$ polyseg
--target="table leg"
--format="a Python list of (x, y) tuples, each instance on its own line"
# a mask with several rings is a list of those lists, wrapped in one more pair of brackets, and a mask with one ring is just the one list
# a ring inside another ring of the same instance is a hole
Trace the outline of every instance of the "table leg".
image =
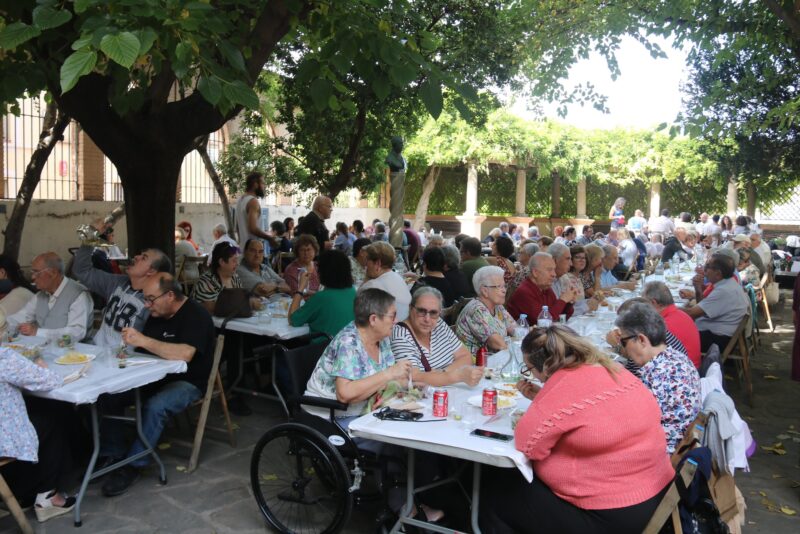
[(139, 438), (146, 447), (146, 452), (149, 452), (159, 466), (160, 472), (159, 482), (163, 485), (167, 483), (166, 472), (163, 463), (153, 447), (144, 435), (141, 423), (141, 406), (140, 391), (138, 387), (135, 391), (136, 428)]
[(480, 477), (481, 479), (481, 464), (478, 462), (474, 462), (472, 498), (471, 507), (471, 523), (473, 534), (480, 534), (481, 532), (478, 521), (479, 513)]
[(92, 433), (93, 449), (91, 457), (82, 481), (78, 495), (76, 497), (76, 503), (74, 509), (74, 526), (79, 528), (82, 524), (80, 513), (81, 504), (86, 492), (88, 485), (93, 473), (99, 453), (100, 446), (99, 441), (99, 426), (96, 402), (91, 405), (91, 417)]

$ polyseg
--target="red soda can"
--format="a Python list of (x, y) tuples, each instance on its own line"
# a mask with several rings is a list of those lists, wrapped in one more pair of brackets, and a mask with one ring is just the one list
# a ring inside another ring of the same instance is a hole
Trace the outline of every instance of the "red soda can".
[(439, 417), (444, 418), (448, 416), (448, 392), (444, 389), (439, 388), (434, 391), (433, 396), (433, 417)]
[(475, 365), (479, 367), (485, 367), (487, 362), (487, 350), (484, 346), (478, 349), (475, 358)]
[(498, 404), (498, 395), (496, 389), (492, 388), (487, 388), (483, 390), (482, 401), (482, 414), (485, 416), (491, 416), (497, 414)]

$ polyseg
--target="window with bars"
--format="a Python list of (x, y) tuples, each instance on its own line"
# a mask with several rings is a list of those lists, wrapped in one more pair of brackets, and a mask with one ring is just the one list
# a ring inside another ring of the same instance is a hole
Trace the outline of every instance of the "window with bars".
[[(3, 196), (7, 198), (15, 198), (21, 185), (27, 166), (38, 143), (46, 109), (45, 98), (41, 94), (39, 97), (19, 100), (21, 113), (17, 116), (9, 114), (2, 117), (3, 166), (5, 178)], [(76, 147), (77, 129), (72, 121), (64, 132), (63, 140), (57, 143), (43, 168), (40, 181), (34, 193), (33, 199), (74, 200), (78, 198), (77, 184)]]

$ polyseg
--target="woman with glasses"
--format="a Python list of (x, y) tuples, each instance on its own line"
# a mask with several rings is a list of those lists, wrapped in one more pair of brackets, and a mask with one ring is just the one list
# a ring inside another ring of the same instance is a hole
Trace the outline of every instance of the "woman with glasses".
[(239, 249), (228, 242), (224, 241), (215, 246), (212, 252), (210, 270), (202, 275), (198, 280), (193, 289), (192, 298), (204, 306), (209, 312), (213, 314), (217, 299), (224, 288), (242, 288), (243, 284), (236, 271), (239, 264)]
[(284, 279), (289, 288), (292, 293), (299, 290), (299, 284), (300, 274), (304, 272), (308, 273), (308, 285), (301, 291), (304, 291), (303, 297), (307, 299), (310, 295), (319, 290), (320, 284), (319, 276), (316, 263), (314, 259), (319, 252), (319, 245), (316, 238), (312, 235), (308, 234), (302, 234), (295, 239), (293, 246), (296, 259), (287, 266), (284, 271)]
[(395, 250), (388, 242), (376, 241), (365, 248), (367, 256), (366, 267), (366, 274), (367, 280), (361, 285), (360, 290), (372, 288), (380, 289), (387, 292), (394, 297), (397, 310), (398, 320), (405, 320), (408, 316), (408, 309), (411, 298), (410, 291), (403, 278), (397, 273), (393, 271), (395, 260)]
[(498, 266), (485, 266), (477, 270), (473, 276), (472, 281), (477, 297), (469, 302), (462, 310), (456, 322), (456, 334), (466, 346), (470, 353), (474, 354), (482, 347), (486, 347), (492, 351), (502, 350), (507, 348), (505, 337), (513, 334), (516, 323), (504, 306), (506, 291), (506, 287), (503, 279), (504, 271)]
[(657, 402), (639, 380), (597, 350), (593, 344), (564, 325), (554, 325), (547, 328), (534, 327), (521, 343), (524, 360), (532, 375), (545, 383), (515, 428), (515, 446), (532, 461), (534, 471), (533, 482), (527, 482), (517, 470), (498, 469), (488, 474), (481, 496), (480, 523), (484, 533), (530, 532), (545, 533), (641, 533), (674, 478), (674, 471), (665, 452), (665, 438), (659, 422), (661, 415)]
[(397, 360), (410, 360), (413, 366), (412, 376), (414, 381), (435, 386), (440, 386), (463, 382), (471, 387), (476, 385), (483, 375), (483, 369), (472, 365), (472, 356), (466, 348), (440, 316), (442, 308), (442, 294), (434, 287), (422, 287), (414, 292), (411, 302), (409, 316), (405, 321), (397, 323), (393, 329), (391, 341), (392, 352)]
[(667, 331), (663, 318), (651, 305), (636, 303), (617, 317), (615, 324), (619, 330), (619, 343), (625, 356), (638, 366), (640, 378), (656, 399), (661, 409), (661, 422), (667, 441), (666, 451), (671, 454), (702, 407), (699, 374), (685, 352), (680, 352), (667, 344)]

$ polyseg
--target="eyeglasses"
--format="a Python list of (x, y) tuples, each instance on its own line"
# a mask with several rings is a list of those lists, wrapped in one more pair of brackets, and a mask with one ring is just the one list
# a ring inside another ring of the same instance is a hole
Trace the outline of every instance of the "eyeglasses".
[(31, 278), (36, 277), (43, 273), (43, 272), (47, 271), (51, 269), (50, 267), (47, 267), (40, 270), (31, 270)]
[(531, 368), (524, 364), (521, 366), (519, 371), (521, 376), (525, 378), (531, 378), (532, 376), (532, 372)]
[(427, 316), (431, 318), (437, 318), (440, 314), (440, 310), (429, 310), (424, 308), (418, 307), (414, 307), (415, 312), (423, 317)]
[(632, 339), (636, 338), (639, 336), (636, 334), (633, 335), (620, 338), (620, 345), (624, 348), (625, 348), (628, 341)]
[(144, 304), (147, 306), (152, 306), (154, 303), (156, 301), (168, 293), (170, 292), (168, 291), (167, 291), (155, 297), (144, 297)]
[(379, 317), (390, 317), (393, 322), (398, 314), (396, 312), (392, 314), (375, 314)]

